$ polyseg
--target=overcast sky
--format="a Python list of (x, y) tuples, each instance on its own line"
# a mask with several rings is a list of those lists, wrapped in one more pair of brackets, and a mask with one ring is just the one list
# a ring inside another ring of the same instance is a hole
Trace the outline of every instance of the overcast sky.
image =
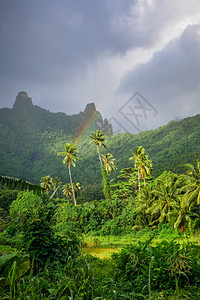
[(171, 120), (177, 120), (200, 113), (200, 0), (56, 0), (0, 0), (0, 107), (12, 107), (18, 91), (26, 91), (34, 104), (53, 112), (64, 112), (68, 114), (74, 114), (84, 110), (87, 103), (95, 102), (97, 110), (101, 112), (104, 118), (110, 119), (114, 126), (115, 132), (126, 130), (134, 133), (143, 130), (155, 128), (166, 123)]

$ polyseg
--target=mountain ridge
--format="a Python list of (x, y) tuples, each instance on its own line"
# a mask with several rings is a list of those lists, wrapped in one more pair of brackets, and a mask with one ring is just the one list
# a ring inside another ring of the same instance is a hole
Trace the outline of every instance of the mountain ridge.
[[(26, 92), (20, 92), (17, 96), (13, 108), (0, 108), (0, 175), (4, 175), (16, 177), (35, 183), (39, 183), (41, 177), (47, 175), (54, 177), (59, 176), (64, 182), (66, 179), (66, 169), (62, 164), (61, 158), (57, 157), (57, 153), (64, 150), (64, 144), (67, 142), (75, 142), (80, 151), (80, 158), (77, 162), (76, 168), (72, 170), (74, 180), (83, 183), (101, 183), (101, 176), (98, 159), (94, 145), (89, 144), (89, 140), (88, 135), (97, 129), (103, 129), (107, 136), (107, 152), (111, 152), (115, 157), (118, 170), (133, 165), (129, 160), (132, 151), (141, 145), (145, 147), (146, 151), (153, 163), (155, 175), (159, 175), (164, 169), (180, 173), (183, 169), (185, 163), (195, 163), (195, 160), (200, 157), (200, 115), (185, 118), (178, 121), (171, 121), (167, 124), (156, 129), (142, 132), (136, 134), (126, 133), (120, 133), (113, 135), (111, 126), (106, 119), (104, 121), (99, 111), (97, 111), (94, 103), (87, 104), (84, 111), (74, 115), (69, 116), (62, 112), (54, 113), (33, 104)], [(113, 176), (117, 176), (116, 172)]]

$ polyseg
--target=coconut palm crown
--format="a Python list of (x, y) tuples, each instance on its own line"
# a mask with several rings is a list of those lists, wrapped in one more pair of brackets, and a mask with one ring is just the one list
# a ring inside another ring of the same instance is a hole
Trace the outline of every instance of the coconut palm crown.
[(99, 146), (104, 146), (102, 147), (106, 148), (105, 141), (106, 136), (105, 136), (101, 130), (96, 130), (96, 132), (92, 132), (90, 136), (89, 136), (92, 140), (91, 139), (90, 143), (94, 143), (96, 145), (99, 158), (100, 163), (102, 166), (101, 154), (100, 156)]

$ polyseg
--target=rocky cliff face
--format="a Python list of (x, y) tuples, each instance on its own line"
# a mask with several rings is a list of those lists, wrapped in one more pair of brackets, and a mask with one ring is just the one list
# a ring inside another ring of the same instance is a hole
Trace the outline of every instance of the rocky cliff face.
[(15, 102), (13, 106), (13, 109), (17, 109), (32, 105), (33, 105), (32, 100), (33, 99), (29, 98), (27, 93), (23, 91), (19, 92), (16, 98)]
[(107, 134), (113, 134), (112, 126), (108, 121), (107, 119), (103, 119), (100, 113), (100, 112), (97, 111), (94, 103), (90, 103), (86, 105), (84, 112), (85, 116), (85, 120), (87, 121), (89, 117), (90, 119), (92, 116), (94, 120), (93, 122), (93, 126), (97, 128), (95, 129), (99, 129), (101, 130)]

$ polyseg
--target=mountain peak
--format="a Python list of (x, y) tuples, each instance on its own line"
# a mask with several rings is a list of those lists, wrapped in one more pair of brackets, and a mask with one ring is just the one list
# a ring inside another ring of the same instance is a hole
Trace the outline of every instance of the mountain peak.
[(32, 100), (25, 91), (20, 91), (17, 96), (15, 102), (13, 106), (13, 108), (21, 107), (27, 105), (27, 104), (29, 105), (33, 105), (32, 102)]
[(20, 91), (17, 96), (18, 97), (28, 98), (28, 94), (24, 91)]
[(84, 113), (89, 114), (93, 113), (91, 112), (96, 112), (96, 108), (94, 103), (88, 103), (85, 108)]

